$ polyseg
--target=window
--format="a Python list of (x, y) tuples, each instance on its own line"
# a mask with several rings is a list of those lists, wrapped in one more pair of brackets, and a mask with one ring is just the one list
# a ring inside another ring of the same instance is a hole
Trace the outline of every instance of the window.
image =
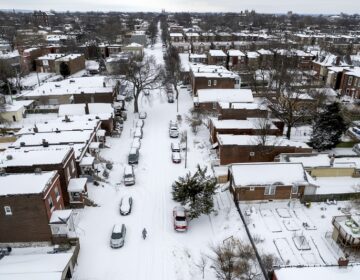
[(210, 88), (211, 84), (211, 80), (208, 80), (208, 85)]
[(49, 207), (52, 212), (54, 208), (54, 206), (53, 201), (51, 196), (50, 198), (49, 196), (48, 201)]
[(251, 191), (255, 191), (255, 187), (254, 186), (250, 186), (249, 190)]
[(68, 166), (66, 169), (66, 174), (68, 182), (69, 181), (71, 177), (70, 170)]
[(10, 206), (4, 206), (5, 215), (12, 215), (12, 211)]
[(351, 76), (349, 76), (348, 81), (348, 85), (351, 85), (353, 80), (353, 77)]
[(58, 187), (55, 187), (54, 191), (55, 193), (56, 200), (59, 201), (60, 197), (60, 193)]
[(75, 164), (73, 160), (71, 162), (71, 167), (73, 173), (75, 170)]
[(216, 86), (217, 84), (217, 80), (213, 80), (213, 85)]
[(253, 157), (254, 155), (255, 157), (255, 152), (250, 152), (249, 155)]
[(297, 194), (298, 192), (298, 186), (297, 185), (293, 185), (292, 188), (291, 193), (293, 194)]
[(213, 102), (213, 107), (212, 105), (213, 109), (215, 109), (217, 108), (217, 103), (215, 102)]
[(275, 195), (276, 190), (276, 186), (268, 186), (264, 188), (266, 189), (265, 190), (264, 194), (267, 195)]

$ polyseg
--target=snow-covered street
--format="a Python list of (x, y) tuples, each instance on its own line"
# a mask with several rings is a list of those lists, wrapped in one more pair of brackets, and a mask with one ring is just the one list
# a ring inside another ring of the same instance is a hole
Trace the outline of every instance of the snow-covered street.
[[(81, 247), (75, 279), (200, 279), (199, 271), (196, 267), (200, 254), (209, 250), (210, 245), (215, 244), (233, 235), (244, 235), (239, 216), (228, 192), (217, 194), (216, 203), (217, 215), (203, 216), (191, 222), (188, 232), (180, 233), (173, 230), (172, 209), (176, 205), (171, 196), (171, 185), (178, 177), (195, 170), (197, 164), (209, 165), (209, 136), (204, 126), (195, 137), (185, 121), (185, 116), (192, 105), (192, 100), (188, 90), (182, 87), (179, 102), (179, 113), (183, 118), (178, 130), (188, 132), (188, 153), (187, 170), (184, 164), (184, 151), (180, 165), (172, 163), (170, 146), (172, 141), (180, 141), (171, 139), (168, 134), (169, 121), (177, 119), (176, 103), (168, 104), (165, 94), (157, 90), (148, 97), (140, 97), (140, 110), (148, 112), (143, 130), (144, 134), (141, 144), (139, 164), (135, 167), (136, 185), (127, 188), (121, 183), (124, 168), (131, 145), (136, 116), (132, 113), (134, 104), (129, 103), (127, 120), (120, 138), (108, 138), (107, 143), (110, 147), (103, 150), (101, 156), (113, 162), (114, 166), (110, 173), (109, 183), (98, 186), (90, 185), (89, 196), (101, 207), (86, 207), (80, 217), (77, 232), (79, 236)], [(115, 223), (124, 223), (128, 229), (124, 247), (119, 249), (112, 249), (109, 244), (112, 228)], [(121, 216), (119, 212), (120, 198), (126, 194), (132, 195), (134, 201), (132, 213), (128, 216)], [(159, 61), (162, 57), (161, 43), (157, 43), (152, 50), (147, 50)], [(141, 233), (144, 226), (148, 232), (147, 240), (142, 239)], [(205, 279), (214, 279), (210, 267)], [(233, 223), (239, 221), (238, 225)]]

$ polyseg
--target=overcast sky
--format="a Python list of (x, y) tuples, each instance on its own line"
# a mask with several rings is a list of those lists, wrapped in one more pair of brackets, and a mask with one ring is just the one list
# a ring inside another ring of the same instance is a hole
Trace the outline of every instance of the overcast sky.
[(52, 9), (60, 11), (87, 11), (91, 10), (104, 11), (154, 11), (158, 12), (164, 9), (168, 11), (211, 12), (237, 12), (247, 9), (254, 9), (258, 12), (273, 13), (284, 13), (288, 11), (292, 11), (297, 13), (318, 14), (338, 13), (342, 12), (351, 14), (360, 13), (360, 0), (0, 0), (0, 9), (26, 9), (33, 10), (35, 9), (48, 10)]

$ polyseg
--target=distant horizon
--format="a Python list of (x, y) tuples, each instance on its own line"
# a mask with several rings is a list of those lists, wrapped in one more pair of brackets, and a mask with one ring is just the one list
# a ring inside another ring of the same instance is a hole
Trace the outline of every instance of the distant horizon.
[(25, 11), (42, 10), (46, 11), (53, 10), (60, 12), (64, 12), (68, 11), (75, 12), (109, 12), (113, 11), (118, 12), (154, 12), (159, 13), (164, 9), (168, 12), (211, 13), (228, 13), (232, 12), (236, 13), (247, 10), (254, 10), (258, 13), (269, 14), (285, 14), (289, 11), (298, 14), (302, 14), (317, 15), (322, 14), (330, 15), (343, 13), (348, 14), (353, 14), (360, 13), (360, 2), (352, 0), (342, 0), (339, 4), (339, 0), (276, 0), (271, 2), (268, 0), (224, 0), (220, 1), (216, 0), (157, 0), (153, 1), (143, 0), (134, 0), (130, 1), (120, 0), (102, 0), (100, 4), (97, 0), (64, 0), (60, 1), (50, 0), (13, 0), (0, 4), (0, 10), (20, 10)]
[[(30, 13), (35, 11), (39, 11), (48, 12), (53, 11), (57, 13), (68, 13), (66, 12), (75, 13), (86, 13), (90, 12), (105, 13), (119, 12), (120, 13), (154, 13), (161, 14), (163, 11), (150, 11), (136, 10), (132, 11), (120, 10), (66, 10), (44, 9), (24, 9), (18, 8), (14, 9), (8, 8), (0, 9), (0, 11), (6, 12), (10, 12), (14, 11), (17, 13)], [(305, 15), (316, 16), (323, 15), (327, 16), (344, 14), (349, 15), (355, 15), (359, 13), (347, 13), (343, 12), (333, 13), (300, 13), (295, 11), (279, 12), (260, 12), (254, 9), (250, 10), (248, 8), (248, 12), (254, 10), (256, 13), (261, 14), (285, 15), (289, 12), (299, 15)], [(201, 12), (193, 11), (164, 11), (167, 13), (179, 13), (202, 14), (223, 14), (230, 13), (239, 14), (242, 12), (240, 11), (236, 12), (232, 11), (205, 11)], [(246, 10), (241, 11), (243, 12)]]

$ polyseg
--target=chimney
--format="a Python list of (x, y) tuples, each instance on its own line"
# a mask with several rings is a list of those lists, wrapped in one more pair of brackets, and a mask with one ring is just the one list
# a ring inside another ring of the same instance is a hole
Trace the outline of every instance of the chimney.
[(106, 87), (106, 84), (104, 80), (103, 85), (103, 87)]
[(39, 132), (37, 127), (35, 123), (33, 131), (36, 133), (38, 133)]
[(85, 104), (85, 114), (88, 115), (89, 115), (89, 107), (87, 101)]
[(45, 140), (47, 139), (42, 139), (42, 146), (45, 147), (49, 147), (49, 143)]

